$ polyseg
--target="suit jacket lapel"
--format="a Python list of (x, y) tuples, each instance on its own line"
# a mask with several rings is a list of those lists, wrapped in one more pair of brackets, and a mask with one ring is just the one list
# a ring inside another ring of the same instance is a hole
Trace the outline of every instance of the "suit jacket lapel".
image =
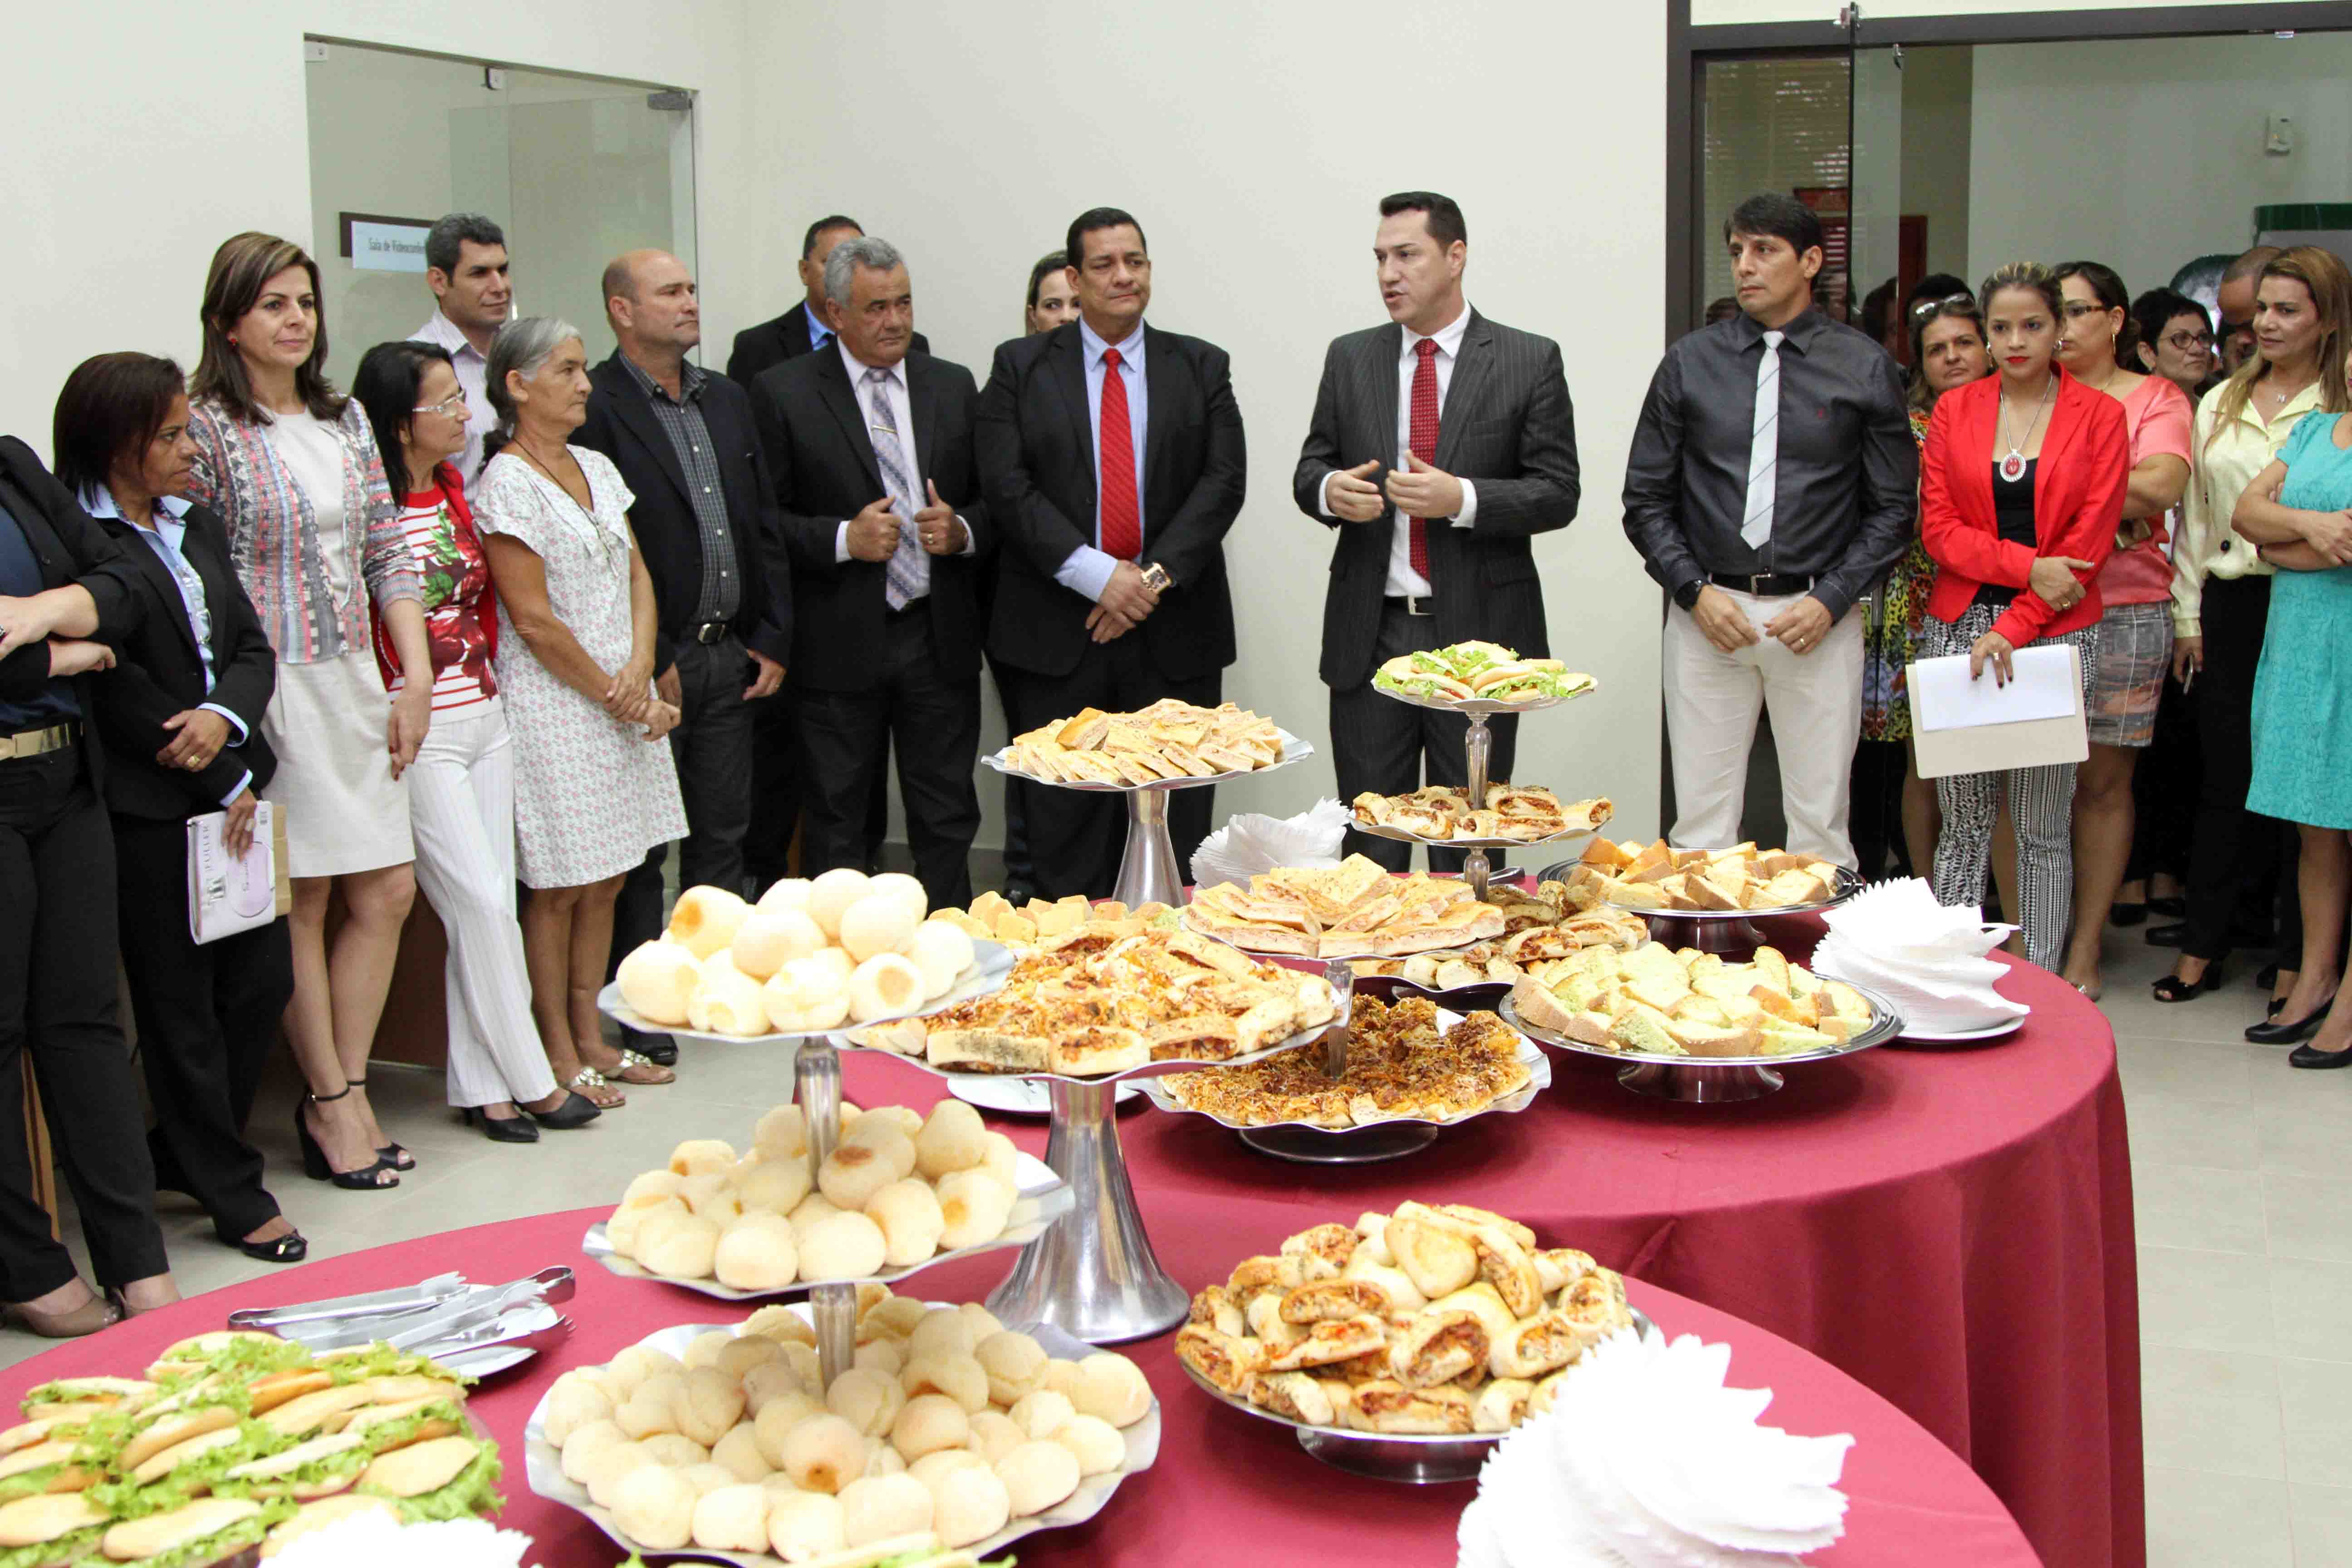
[[(1087, 504), (1089, 514), (1095, 502), (1097, 465), (1084, 361), (1084, 348), (1077, 325), (1070, 324), (1055, 330), (1057, 340), (1046, 352), (1052, 378), (1060, 392), (1070, 416), (1078, 452), (1083, 455), (1078, 468), (1086, 488)], [(1079, 521), (1083, 531), (1092, 537), (1092, 515)]]
[(860, 389), (853, 387), (840, 353), (829, 352), (820, 357), (818, 374), (819, 390), (827, 406), (842, 426), (852, 450), (857, 455), (878, 494), (887, 493), (874, 451), (867, 419), (859, 400)]
[(1366, 370), (1370, 384), (1370, 450), (1380, 458), (1384, 470), (1396, 461), (1399, 450), (1396, 437), (1400, 410), (1400, 361), (1402, 351), (1402, 328), (1392, 321), (1374, 334)]
[[(2086, 421), (2083, 395), (2103, 396), (2106, 395), (2083, 385), (2062, 370), (2053, 369), (2053, 373), (2063, 377), (2054, 397), (2037, 475), (2052, 474), (2057, 468), (2057, 460), (2078, 437)], [(2037, 483), (2037, 497), (2047, 492), (2048, 487)], [(2067, 498), (2070, 506), (2074, 498)]]
[[(199, 654), (177, 580), (152, 546), (139, 537), (140, 530), (120, 518), (104, 518), (101, 523), (128, 556), (136, 563), (162, 596), (162, 603), (172, 612), (164, 617), (173, 626), (192, 658)], [(213, 605), (212, 584), (205, 581), (206, 608), (217, 620), (218, 612)], [(199, 577), (205, 575), (199, 565)]]
[(1492, 342), (1487, 323), (1474, 310), (1471, 314), (1443, 402), (1439, 440), (1433, 467), (1451, 473), (1454, 459), (1491, 373)]
[(650, 450), (661, 470), (676, 489), (681, 499), (692, 500), (686, 477), (672, 443), (651, 408), (647, 395), (620, 360), (617, 352), (610, 363), (614, 409), (616, 419)]
[(1140, 520), (1145, 536), (1149, 538), (1152, 521), (1148, 500), (1150, 476), (1159, 470), (1167, 431), (1173, 420), (1170, 417), (1181, 393), (1175, 383), (1184, 378), (1184, 369), (1170, 345), (1153, 346), (1149, 327), (1145, 329), (1144, 356), (1147, 396), (1144, 468), (1136, 477)]
[(923, 493), (923, 479), (932, 471), (931, 460), (938, 410), (936, 389), (928, 373), (928, 364), (919, 366), (911, 353), (904, 363), (912, 419), (913, 460), (917, 469), (910, 479), (917, 489), (917, 500), (928, 506), (928, 496)]

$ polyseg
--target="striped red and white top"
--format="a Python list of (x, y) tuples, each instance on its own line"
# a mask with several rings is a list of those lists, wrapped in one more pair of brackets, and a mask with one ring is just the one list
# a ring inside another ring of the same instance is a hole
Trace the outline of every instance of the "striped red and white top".
[[(444, 482), (428, 490), (412, 493), (403, 499), (398, 521), (422, 581), (428, 642), (436, 674), (432, 707), (435, 716), (477, 711), (497, 697), (498, 687), (492, 661), (496, 650), (497, 608), (484, 548), (455, 473), (445, 464), (436, 476)], [(380, 633), (377, 645), (388, 690), (397, 692), (404, 683)]]

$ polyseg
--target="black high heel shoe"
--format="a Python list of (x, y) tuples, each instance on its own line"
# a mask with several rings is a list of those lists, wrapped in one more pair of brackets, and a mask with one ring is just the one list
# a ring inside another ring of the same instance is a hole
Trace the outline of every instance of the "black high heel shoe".
[(2250, 1043), (2271, 1046), (2300, 1043), (2311, 1039), (2318, 1031), (2333, 1005), (2336, 997), (2332, 995), (2304, 1018), (2292, 1022), (2273, 1020), (2248, 1026), (2243, 1036)]
[(340, 1172), (331, 1166), (320, 1144), (309, 1130), (303, 1112), (306, 1105), (330, 1103), (346, 1097), (352, 1091), (349, 1084), (339, 1095), (323, 1097), (310, 1092), (296, 1105), (294, 1121), (302, 1152), (304, 1171), (309, 1179), (326, 1181), (341, 1189), (368, 1191), (387, 1190), (399, 1185), (396, 1174), (389, 1182), (377, 1179), (391, 1168), (383, 1158), (364, 1169)]
[(2326, 1050), (2306, 1044), (2298, 1046), (2290, 1054), (2288, 1059), (2291, 1066), (2297, 1068), (2329, 1069), (2352, 1066), (2352, 1048)]
[(226, 1246), (233, 1247), (257, 1261), (273, 1264), (290, 1264), (302, 1262), (307, 1257), (307, 1239), (297, 1230), (289, 1229), (286, 1235), (264, 1242), (248, 1242), (215, 1229), (216, 1237)]
[(2119, 928), (2127, 928), (2143, 924), (2148, 917), (2148, 905), (2145, 902), (2117, 902), (2110, 906), (2109, 925)]
[(479, 1107), (467, 1107), (462, 1111), (467, 1125), (478, 1129), (491, 1141), (513, 1143), (536, 1143), (539, 1140), (539, 1131), (520, 1113), (505, 1118), (492, 1118)]
[(541, 1126), (555, 1130), (573, 1130), (583, 1126), (601, 1116), (602, 1109), (583, 1095), (567, 1089), (564, 1100), (554, 1110), (543, 1112), (532, 1110), (528, 1105), (519, 1105), (519, 1109), (537, 1121)]
[[(414, 1170), (416, 1163), (414, 1157), (404, 1146), (395, 1142), (376, 1149), (381, 1164), (400, 1173)], [(348, 1079), (348, 1088), (365, 1088), (367, 1079), (363, 1077)]]
[(2169, 973), (2160, 977), (2154, 983), (2152, 989), (2155, 999), (2163, 1003), (2183, 1003), (2216, 989), (2224, 983), (2224, 965), (2218, 960), (2208, 964), (2203, 975), (2197, 981), (2189, 981)]

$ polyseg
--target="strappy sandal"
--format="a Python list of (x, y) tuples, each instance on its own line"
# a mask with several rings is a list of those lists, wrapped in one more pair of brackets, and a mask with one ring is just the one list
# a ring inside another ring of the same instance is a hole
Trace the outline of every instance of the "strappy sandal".
[(632, 1049), (625, 1049), (620, 1052), (620, 1064), (614, 1073), (605, 1076), (622, 1082), (640, 1086), (656, 1086), (676, 1082), (676, 1073), (656, 1063), (643, 1054)]
[(612, 1089), (609, 1081), (600, 1070), (584, 1065), (582, 1070), (565, 1086), (602, 1110), (611, 1110), (624, 1107), (627, 1103), (625, 1096)]
[[(395, 1141), (376, 1150), (380, 1162), (386, 1166), (399, 1172), (415, 1170), (416, 1163), (413, 1154)], [(347, 1079), (350, 1088), (365, 1088), (367, 1079), (363, 1077)]]
[[(309, 1179), (329, 1181), (340, 1189), (371, 1191), (386, 1190), (398, 1186), (398, 1176), (380, 1156), (376, 1162), (360, 1170), (341, 1171), (332, 1168), (320, 1144), (309, 1129), (304, 1113), (306, 1105), (330, 1103), (347, 1097), (351, 1090), (349, 1086), (336, 1096), (320, 1097), (310, 1092), (296, 1105), (294, 1121), (302, 1152), (304, 1171)], [(389, 1173), (391, 1180), (378, 1179)]]

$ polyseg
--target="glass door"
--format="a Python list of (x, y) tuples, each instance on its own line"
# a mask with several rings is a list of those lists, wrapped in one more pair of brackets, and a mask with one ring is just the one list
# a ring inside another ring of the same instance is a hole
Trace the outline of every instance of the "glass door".
[(1821, 215), (1827, 242), (1822, 280), (1816, 287), (1824, 305), (1841, 313), (1849, 302), (1848, 210), (1852, 184), (1851, 133), (1854, 63), (1850, 50), (1706, 59), (1697, 95), (1702, 129), (1701, 177), (1696, 183), (1700, 205), (1693, 226), (1696, 250), (1691, 321), (1705, 321), (1709, 310), (1734, 310), (1729, 263), (1720, 237), (1724, 217), (1744, 198), (1768, 190), (1791, 193)]

